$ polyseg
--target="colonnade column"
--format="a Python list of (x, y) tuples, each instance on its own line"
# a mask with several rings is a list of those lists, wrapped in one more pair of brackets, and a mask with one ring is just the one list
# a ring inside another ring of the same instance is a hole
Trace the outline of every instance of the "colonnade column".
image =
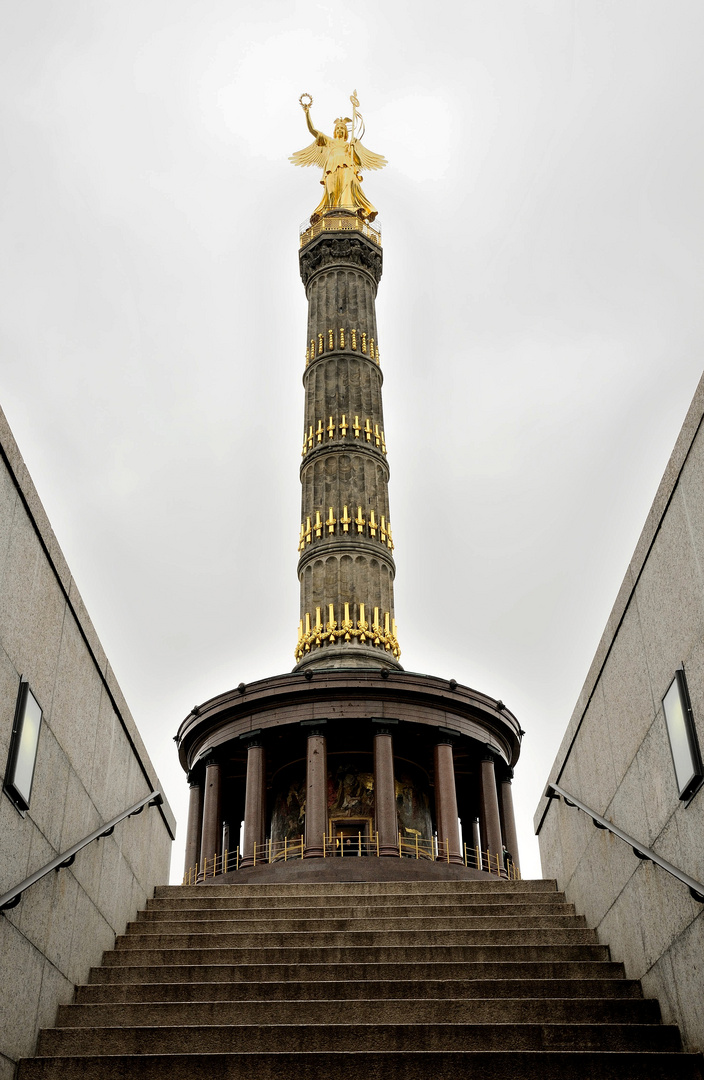
[(305, 847), (304, 858), (323, 857), (323, 837), (327, 830), (327, 761), (325, 729), (326, 720), (320, 721), (301, 721), (301, 727), (308, 728), (307, 749), (305, 827)]
[(434, 754), (435, 776), (435, 797), (439, 852), (438, 859), (455, 863), (464, 863), (461, 853), (452, 740), (448, 735), (436, 744)]
[(398, 720), (387, 720), (371, 719), (375, 730), (374, 739), (374, 796), (376, 825), (380, 856), (398, 856), (398, 825), (396, 803), (392, 737), (390, 727), (397, 724)]
[(184, 875), (197, 866), (199, 859), (200, 841), (201, 837), (203, 813), (203, 785), (197, 780), (191, 771), (188, 775), (189, 789), (189, 804), (187, 828), (185, 858)]
[(256, 845), (256, 857), (264, 858), (266, 812), (265, 750), (260, 733), (248, 735), (244, 825), (242, 857), (240, 865), (243, 868), (253, 865), (255, 861), (255, 843)]
[(209, 860), (220, 854), (221, 830), (220, 810), (221, 794), (221, 767), (219, 761), (213, 756), (209, 756), (205, 762), (204, 798), (203, 802), (202, 823), (199, 864), (201, 868), (204, 860)]
[(484, 843), (484, 850), (488, 849), (492, 856), (501, 858), (502, 842), (499, 807), (495, 774), (494, 756), (488, 745), (486, 752), (481, 762), (481, 808), (482, 828)]
[(520, 865), (512, 793), (512, 786), (513, 770), (511, 769), (502, 779), (500, 785), (500, 792), (504, 837), (504, 841), (513, 861), (515, 867), (520, 871)]

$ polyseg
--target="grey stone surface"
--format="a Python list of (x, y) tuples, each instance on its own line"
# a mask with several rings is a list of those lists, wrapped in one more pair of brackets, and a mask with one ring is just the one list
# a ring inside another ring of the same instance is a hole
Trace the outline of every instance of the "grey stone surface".
[[(29, 812), (23, 817), (5, 795), (0, 795), (0, 894), (21, 882), (25, 877), (122, 810), (160, 784), (141, 741), (4, 417), (0, 412), (0, 440), (11, 466), (0, 465), (0, 757), (6, 759), (21, 674), (27, 679), (44, 712)], [(58, 1003), (68, 1002), (75, 982), (84, 979), (155, 886), (167, 879), (174, 818), (166, 802), (161, 810), (149, 809), (120, 826), (112, 838), (97, 841), (78, 854), (72, 867), (48, 875), (25, 892), (18, 906), (0, 915), (0, 951), (3, 975), (0, 991), (0, 1077), (12, 1076), (16, 1059), (32, 1052), (39, 1025), (52, 1024)]]
[[(550, 775), (589, 806), (692, 877), (704, 883), (704, 788), (687, 804), (679, 799), (661, 702), (679, 664), (684, 662), (700, 746), (704, 736), (704, 428), (704, 382), (703, 378), (677, 442)], [(701, 962), (703, 913), (684, 885), (653, 864), (638, 862), (627, 845), (599, 830), (591, 833), (569, 817), (585, 817), (562, 804), (542, 800), (536, 813), (544, 869), (555, 876), (568, 898), (597, 925), (600, 942), (609, 943), (614, 958), (623, 962), (630, 977), (644, 977), (646, 991), (658, 994), (667, 1018), (681, 1024), (686, 1044), (693, 1049), (704, 1048), (704, 967)]]

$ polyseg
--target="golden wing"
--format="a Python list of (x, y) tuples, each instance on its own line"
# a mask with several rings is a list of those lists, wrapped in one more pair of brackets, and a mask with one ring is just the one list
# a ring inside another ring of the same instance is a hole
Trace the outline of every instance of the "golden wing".
[(387, 165), (387, 159), (381, 155), (367, 149), (361, 142), (357, 141), (354, 145), (355, 152), (361, 168), (365, 170), (377, 170), (381, 169)]
[(294, 165), (303, 167), (310, 166), (324, 167), (326, 159), (326, 143), (319, 144), (317, 140), (305, 148), (292, 154), (289, 159)]

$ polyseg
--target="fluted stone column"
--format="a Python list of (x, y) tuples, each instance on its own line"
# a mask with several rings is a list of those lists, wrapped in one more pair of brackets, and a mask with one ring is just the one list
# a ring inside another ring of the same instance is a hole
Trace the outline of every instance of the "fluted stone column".
[(512, 795), (512, 784), (513, 770), (510, 770), (509, 774), (503, 777), (500, 784), (501, 807), (502, 811), (504, 840), (507, 848), (512, 857), (515, 866), (520, 872), (520, 867), (517, 836)]
[(484, 852), (488, 849), (491, 855), (501, 858), (502, 842), (499, 807), (495, 774), (494, 755), (487, 751), (481, 763), (481, 811)]
[(221, 829), (220, 811), (221, 791), (221, 765), (214, 757), (209, 757), (205, 763), (204, 795), (199, 865), (202, 869), (203, 860), (211, 861), (215, 855), (220, 855)]
[(481, 852), (481, 842), (480, 823), (479, 818), (474, 818), (471, 823), (471, 841), (472, 845), (475, 849), (478, 848)]
[[(389, 472), (382, 403), (382, 374), (378, 351), (375, 300), (382, 269), (381, 245), (355, 215), (344, 210), (334, 215), (336, 224), (304, 244), (300, 251), (300, 268), (308, 299), (308, 327), (306, 343), (304, 439), (300, 474), (302, 493), (298, 573), (300, 584), (300, 624), (296, 660), (303, 667), (330, 666), (398, 667), (399, 650), (395, 627), (393, 585), (395, 569), (388, 489)], [(339, 219), (347, 215), (349, 228), (339, 232)]]
[(256, 859), (264, 858), (266, 811), (265, 764), (265, 748), (260, 738), (252, 736), (248, 741), (243, 846), (241, 868), (251, 866), (254, 862), (254, 844), (256, 843)]
[(184, 875), (198, 865), (199, 858), (203, 813), (203, 784), (189, 773), (189, 804), (185, 856)]
[(449, 862), (454, 863), (463, 863), (460, 844), (458, 816), (452, 741), (448, 738), (437, 743), (434, 751), (435, 775), (435, 796), (438, 839), (441, 854), (437, 857), (443, 861), (448, 861), (448, 857), (445, 843), (449, 848)]
[(308, 728), (307, 749), (306, 796), (305, 819), (305, 847), (304, 858), (323, 857), (323, 837), (327, 830), (327, 760), (325, 730), (326, 721), (314, 723), (304, 721), (301, 726)]
[(376, 826), (378, 834), (380, 856), (398, 856), (398, 823), (396, 805), (392, 734), (391, 725), (397, 721), (373, 721), (375, 729), (374, 742), (374, 791)]

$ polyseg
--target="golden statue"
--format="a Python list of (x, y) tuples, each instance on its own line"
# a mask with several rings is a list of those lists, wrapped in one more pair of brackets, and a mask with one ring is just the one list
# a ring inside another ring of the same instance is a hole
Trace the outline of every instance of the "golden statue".
[(293, 154), (289, 159), (297, 166), (319, 166), (324, 170), (321, 182), (325, 190), (322, 200), (311, 216), (312, 224), (328, 211), (340, 208), (352, 211), (365, 220), (371, 222), (377, 215), (377, 211), (364, 195), (361, 186), (363, 179), (359, 169), (382, 169), (388, 163), (384, 157), (367, 149), (360, 141), (364, 131), (363, 119), (357, 108), (359, 104), (355, 91), (350, 98), (353, 108), (353, 117), (336, 118), (333, 137), (327, 136), (313, 126), (310, 115), (312, 97), (308, 94), (301, 94), (300, 103), (305, 112), (308, 129), (314, 137), (314, 142), (304, 149)]

